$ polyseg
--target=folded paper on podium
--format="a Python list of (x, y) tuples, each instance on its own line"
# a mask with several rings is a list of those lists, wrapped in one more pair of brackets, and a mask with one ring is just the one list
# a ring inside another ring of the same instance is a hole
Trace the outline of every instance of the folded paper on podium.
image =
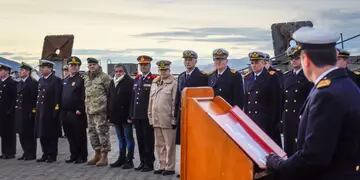
[(266, 156), (272, 152), (286, 159), (286, 153), (267, 135), (237, 106), (233, 107), (220, 97), (215, 97), (212, 88), (206, 87), (201, 87), (197, 88), (185, 88), (182, 95), (181, 128), (181, 180), (219, 179), (224, 180), (249, 180), (254, 178), (254, 166), (256, 165), (262, 169), (266, 169)]

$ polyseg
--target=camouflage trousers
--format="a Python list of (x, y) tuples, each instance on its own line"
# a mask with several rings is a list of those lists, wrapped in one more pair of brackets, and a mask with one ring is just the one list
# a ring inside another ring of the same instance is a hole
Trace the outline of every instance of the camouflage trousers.
[(110, 137), (109, 132), (109, 126), (108, 122), (106, 118), (106, 114), (105, 113), (103, 114), (89, 114), (87, 115), (88, 125), (88, 133), (91, 145), (94, 150), (101, 150), (101, 152), (109, 152), (111, 149)]

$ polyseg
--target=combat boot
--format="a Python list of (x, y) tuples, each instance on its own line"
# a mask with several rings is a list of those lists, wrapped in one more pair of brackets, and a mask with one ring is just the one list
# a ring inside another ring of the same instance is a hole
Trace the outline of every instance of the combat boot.
[(87, 165), (96, 165), (96, 164), (100, 159), (101, 158), (100, 155), (101, 157), (100, 150), (95, 150), (95, 154), (93, 158), (87, 162)]
[(106, 152), (102, 152), (101, 154), (101, 158), (100, 159), (96, 164), (96, 166), (104, 166), (108, 165), (108, 153)]

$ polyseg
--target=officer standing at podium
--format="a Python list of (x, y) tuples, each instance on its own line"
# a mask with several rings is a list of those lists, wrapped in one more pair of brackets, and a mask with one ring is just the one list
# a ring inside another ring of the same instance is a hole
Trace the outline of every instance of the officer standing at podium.
[(180, 118), (181, 113), (181, 96), (182, 90), (186, 87), (194, 87), (207, 86), (208, 84), (208, 78), (206, 74), (200, 71), (196, 65), (198, 57), (197, 53), (194, 51), (190, 50), (186, 50), (183, 52), (184, 64), (186, 68), (186, 71), (182, 72), (178, 77), (177, 92), (175, 104), (175, 110), (177, 122), (177, 130), (176, 143), (180, 145), (180, 129), (181, 121), (180, 123), (181, 117)]
[(321, 30), (308, 27), (302, 27), (293, 34), (293, 38), (298, 42), (301, 48), (301, 52), (300, 57), (303, 70), (306, 77), (309, 81), (314, 82), (314, 86), (305, 102), (305, 104), (300, 112), (301, 115), (298, 136), (298, 142), (297, 151), (286, 160), (274, 154), (267, 156), (267, 169), (280, 173), (284, 179), (331, 180), (356, 180), (360, 179), (360, 90), (347, 74), (346, 69), (336, 67), (336, 51), (335, 46), (339, 38), (338, 34), (325, 30)]
[(216, 69), (215, 71), (211, 73), (208, 79), (208, 85), (213, 88), (215, 96), (220, 96), (226, 100), (232, 106), (236, 105), (243, 109), (244, 95), (243, 82), (241, 74), (233, 70), (228, 67), (228, 58), (229, 54), (227, 50), (221, 48), (213, 50), (213, 57), (214, 65)]
[(282, 122), (283, 120), (284, 145), (284, 149), (288, 156), (293, 154), (296, 150), (296, 138), (298, 129), (299, 121), (299, 111), (304, 102), (308, 95), (313, 85), (312, 83), (307, 80), (301, 67), (300, 56), (300, 51), (299, 46), (295, 47), (289, 47), (287, 51), (287, 55), (291, 60), (291, 65), (292, 69), (284, 74), (283, 82), (283, 86), (284, 90), (282, 91), (283, 97)]
[(281, 116), (280, 115), (280, 85), (275, 71), (270, 71), (266, 70), (265, 65), (265, 61), (266, 55), (262, 52), (255, 51), (248, 54), (250, 59), (252, 72), (248, 73), (244, 78), (245, 86), (245, 97), (244, 112), (266, 133), (279, 145), (281, 145), (280, 133), (278, 127)]

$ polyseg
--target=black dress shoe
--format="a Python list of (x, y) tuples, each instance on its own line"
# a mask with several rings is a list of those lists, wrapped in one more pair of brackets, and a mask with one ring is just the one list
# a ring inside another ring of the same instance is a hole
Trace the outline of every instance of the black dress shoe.
[(15, 155), (3, 155), (3, 159), (11, 159), (15, 158)]
[(139, 166), (135, 168), (133, 168), (137, 171), (142, 170), (144, 167), (145, 165), (142, 161)]
[(74, 164), (81, 164), (87, 162), (87, 159), (76, 159), (78, 160), (74, 161)]
[(126, 161), (126, 160), (122, 158), (118, 158), (118, 160), (111, 164), (110, 163), (110, 167), (121, 167)]
[(142, 168), (141, 172), (148, 172), (153, 171), (153, 166), (144, 165), (143, 170)]
[(36, 160), (36, 162), (43, 162), (47, 161), (47, 158), (45, 157), (41, 157), (41, 158)]
[(175, 171), (170, 171), (166, 170), (162, 172), (162, 175), (165, 176), (170, 175), (174, 175), (175, 173)]
[(123, 163), (122, 169), (130, 169), (134, 168), (134, 165), (132, 160), (129, 160), (131, 161), (127, 161), (124, 165)]
[(26, 161), (31, 160), (35, 160), (36, 158), (36, 156), (25, 156), (24, 159)]
[(22, 156), (21, 157), (16, 160), (24, 160), (25, 158), (26, 157)]
[(45, 161), (48, 163), (51, 163), (56, 161), (56, 159), (54, 158), (49, 158)]
[(67, 163), (72, 163), (76, 161), (76, 158), (71, 158), (67, 160), (64, 161)]
[(156, 170), (155, 169), (154, 174), (162, 174), (165, 170), (158, 169), (160, 170)]

